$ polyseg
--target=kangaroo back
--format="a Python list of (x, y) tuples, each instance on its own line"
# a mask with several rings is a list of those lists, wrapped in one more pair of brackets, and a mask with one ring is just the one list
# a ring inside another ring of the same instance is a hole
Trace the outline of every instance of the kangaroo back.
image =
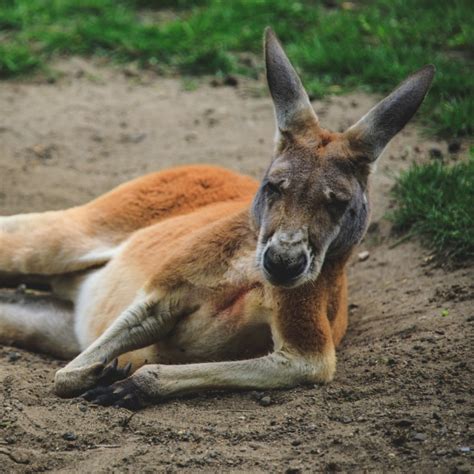
[(181, 167), (151, 174), (126, 183), (85, 205), (61, 211), (17, 215), (8, 217), (0, 217), (0, 282), (5, 286), (17, 284), (17, 275), (55, 275), (73, 272), (104, 264), (114, 255), (115, 249), (135, 231), (171, 217), (182, 215), (211, 204), (252, 198), (257, 188), (257, 182), (251, 178), (219, 167), (198, 165)]

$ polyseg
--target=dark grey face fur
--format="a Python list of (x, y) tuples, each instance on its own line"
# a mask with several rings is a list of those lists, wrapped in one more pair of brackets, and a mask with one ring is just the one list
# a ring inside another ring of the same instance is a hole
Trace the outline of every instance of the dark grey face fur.
[(369, 219), (370, 209), (369, 202), (366, 194), (362, 189), (359, 183), (356, 183), (356, 190), (351, 199), (348, 206), (340, 220), (339, 231), (337, 235), (331, 243), (326, 253), (326, 259), (347, 255), (352, 249), (356, 245), (361, 241), (365, 233)]
[(297, 149), (290, 146), (270, 166), (255, 197), (252, 210), (255, 224), (259, 231), (259, 241), (257, 249), (257, 263), (270, 283), (278, 286), (293, 287), (317, 278), (325, 260), (346, 258), (352, 249), (362, 238), (368, 223), (369, 207), (364, 184), (353, 170), (354, 166), (348, 159), (326, 158), (318, 157), (316, 151)]

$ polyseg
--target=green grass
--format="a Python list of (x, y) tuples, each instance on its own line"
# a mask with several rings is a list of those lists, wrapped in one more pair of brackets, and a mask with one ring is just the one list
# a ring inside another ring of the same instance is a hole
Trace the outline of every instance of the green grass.
[(397, 229), (410, 235), (416, 235), (440, 257), (448, 257), (456, 261), (464, 262), (474, 258), (474, 153), (472, 150), (469, 160), (452, 165), (448, 165), (438, 162), (413, 166), (399, 178), (393, 192), (397, 202), (397, 207), (390, 217), (394, 222)]
[[(354, 2), (354, 9), (329, 8), (314, 0), (0, 0), (0, 77), (6, 78), (28, 73), (44, 66), (52, 56), (60, 54), (103, 55), (123, 62), (134, 61), (143, 67), (152, 68), (164, 73), (180, 73), (185, 75), (238, 73), (256, 76), (258, 72), (244, 53), (257, 54), (261, 65), (261, 40), (263, 28), (269, 24), (276, 30), (294, 63), (301, 72), (310, 93), (316, 97), (357, 88), (386, 93), (411, 72), (429, 62), (437, 64), (438, 74), (422, 113), (422, 119), (432, 132), (447, 136), (472, 135), (474, 130), (474, 83), (473, 79), (474, 9), (470, 0), (383, 0)], [(156, 5), (166, 9), (172, 7), (177, 18), (169, 20), (170, 15), (161, 14)]]

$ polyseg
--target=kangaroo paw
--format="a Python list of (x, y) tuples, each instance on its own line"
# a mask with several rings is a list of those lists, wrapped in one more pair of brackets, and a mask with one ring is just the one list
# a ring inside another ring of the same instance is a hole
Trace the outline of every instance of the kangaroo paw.
[(99, 386), (87, 391), (81, 396), (88, 401), (95, 404), (105, 406), (111, 406), (129, 409), (130, 410), (137, 410), (149, 404), (149, 401), (139, 388), (135, 383), (132, 378), (126, 379), (107, 386)]
[(55, 378), (55, 391), (57, 395), (66, 398), (74, 397), (79, 395), (89, 388), (98, 387), (102, 387), (110, 385), (119, 380), (125, 379), (129, 374), (131, 368), (131, 364), (127, 364), (124, 368), (119, 368), (117, 360), (113, 360), (112, 364), (107, 365), (107, 360), (105, 359), (100, 362), (84, 367), (71, 369), (66, 367), (57, 371)]
[(98, 378), (96, 385), (98, 387), (108, 386), (120, 380), (127, 378), (130, 372), (132, 366), (130, 362), (126, 364), (123, 368), (118, 367), (118, 360), (116, 357), (110, 365), (106, 365), (107, 361), (105, 359), (103, 362), (104, 367)]

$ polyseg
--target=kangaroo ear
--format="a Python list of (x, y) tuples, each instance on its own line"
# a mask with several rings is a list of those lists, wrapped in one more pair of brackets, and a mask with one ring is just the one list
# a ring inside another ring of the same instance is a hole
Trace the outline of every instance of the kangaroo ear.
[(299, 77), (290, 62), (278, 40), (275, 34), (270, 28), (266, 28), (265, 33), (264, 46), (267, 81), (274, 105), (277, 125), (281, 132), (296, 130), (308, 123), (318, 124), (317, 117), (312, 107), (308, 96), (303, 86)]
[(426, 65), (417, 72), (410, 76), (402, 83), (388, 96), (380, 102), (355, 124), (347, 130), (345, 134), (353, 148), (361, 151), (369, 162), (375, 161), (388, 143), (408, 122), (419, 108), (432, 82), (436, 68), (432, 65)]

